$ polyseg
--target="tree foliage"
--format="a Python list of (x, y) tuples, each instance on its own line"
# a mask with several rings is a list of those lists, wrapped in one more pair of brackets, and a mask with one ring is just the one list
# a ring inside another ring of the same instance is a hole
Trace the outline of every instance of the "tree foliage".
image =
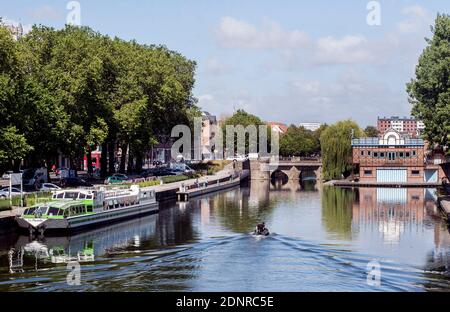
[(85, 155), (90, 156), (90, 152), (98, 146), (111, 151), (121, 146), (124, 153), (130, 151), (130, 165), (139, 169), (144, 155), (157, 140), (160, 135), (168, 134), (174, 125), (189, 122), (196, 103), (192, 93), (196, 63), (163, 46), (144, 45), (102, 35), (87, 27), (68, 26), (59, 30), (44, 26), (34, 26), (32, 30), (18, 41), (14, 40), (6, 28), (0, 26), (0, 130), (22, 137), (20, 153), (13, 153), (0, 146), (1, 159), (25, 159), (28, 165), (49, 164), (60, 152), (72, 159), (74, 163)]
[(315, 153), (319, 150), (319, 141), (314, 132), (307, 130), (303, 127), (298, 127), (294, 125), (290, 125), (284, 134), (280, 137), (280, 155), (285, 157), (290, 156), (308, 156)]
[(379, 136), (379, 132), (377, 128), (373, 126), (367, 126), (364, 130), (364, 135), (367, 137), (377, 137)]
[(354, 121), (350, 120), (345, 120), (329, 126), (323, 131), (320, 137), (322, 161), (322, 166), (323, 176), (325, 180), (340, 179), (343, 174), (346, 174), (352, 170), (352, 150), (351, 143), (352, 133), (355, 138), (364, 136), (364, 133)]
[(445, 14), (442, 15), (438, 14), (434, 27), (431, 28), (433, 35), (432, 39), (426, 39), (428, 45), (423, 52), (419, 59), (415, 74), (416, 77), (407, 84), (407, 91), (409, 95), (409, 101), (413, 105), (412, 114), (417, 118), (423, 121), (425, 125), (424, 136), (429, 142), (436, 144), (444, 148), (448, 149), (450, 140), (450, 37), (450, 16)]
[[(259, 140), (260, 136), (259, 130), (259, 126), (264, 125), (267, 136), (267, 142), (262, 143), (267, 145), (269, 151), (270, 149), (271, 129), (267, 126), (265, 122), (258, 117), (247, 112), (241, 109), (239, 109), (230, 117), (224, 120), (221, 126), (222, 126), (223, 135), (224, 141), (227, 137), (227, 126), (241, 126), (245, 129), (249, 126), (255, 126), (256, 128), (257, 142), (250, 142), (250, 135), (248, 132), (245, 137), (245, 151), (248, 152), (251, 148), (250, 143), (260, 144)], [(238, 137), (236, 133), (234, 136), (234, 151), (238, 150), (237, 146), (238, 142)]]

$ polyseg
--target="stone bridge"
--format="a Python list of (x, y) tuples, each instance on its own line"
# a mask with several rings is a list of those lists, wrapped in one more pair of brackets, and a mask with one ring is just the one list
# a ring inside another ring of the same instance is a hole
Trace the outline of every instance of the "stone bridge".
[(319, 181), (321, 179), (322, 163), (320, 158), (306, 158), (294, 157), (292, 158), (270, 158), (254, 160), (250, 160), (250, 174), (251, 180), (269, 180), (272, 178), (286, 178), (290, 181), (297, 180), (302, 180), (308, 178), (314, 178)]

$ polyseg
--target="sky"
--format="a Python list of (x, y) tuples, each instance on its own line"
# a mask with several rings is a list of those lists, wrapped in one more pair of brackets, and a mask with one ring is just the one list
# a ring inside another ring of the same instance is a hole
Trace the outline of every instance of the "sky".
[[(147, 44), (162, 44), (197, 62), (195, 94), (200, 108), (220, 117), (230, 115), (237, 109), (243, 109), (266, 120), (294, 124), (305, 122), (333, 123), (339, 120), (350, 118), (358, 122), (361, 126), (376, 125), (377, 116), (409, 116), (411, 109), (406, 91), (406, 83), (412, 79), (419, 56), (426, 45), (425, 38), (431, 36), (430, 27), (438, 13), (450, 13), (450, 0), (386, 0), (382, 1), (354, 0), (335, 1), (269, 0), (182, 0), (157, 1), (79, 0), (80, 23), (102, 33)], [(56, 0), (0, 0), (0, 16), (9, 23), (22, 23), (27, 31), (33, 23), (62, 28), (74, 11), (70, 1)]]

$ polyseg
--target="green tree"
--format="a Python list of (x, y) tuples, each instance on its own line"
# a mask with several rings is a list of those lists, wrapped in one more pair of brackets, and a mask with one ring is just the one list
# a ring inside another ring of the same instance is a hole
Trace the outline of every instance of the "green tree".
[(343, 174), (346, 175), (352, 170), (352, 152), (351, 141), (352, 135), (356, 138), (364, 136), (363, 132), (355, 122), (351, 120), (345, 120), (329, 126), (322, 132), (320, 139), (321, 144), (322, 166), (323, 176), (325, 180), (340, 179)]
[(434, 27), (431, 28), (433, 35), (432, 39), (425, 39), (428, 44), (419, 59), (415, 74), (416, 77), (407, 84), (407, 91), (409, 95), (409, 101), (413, 105), (412, 114), (425, 123), (424, 137), (430, 142), (448, 150), (450, 139), (450, 31), (450, 16), (445, 14), (438, 14)]
[(311, 154), (317, 151), (319, 147), (319, 142), (312, 131), (307, 130), (303, 127), (297, 127), (294, 125), (290, 125), (287, 130), (280, 138), (280, 155), (285, 157), (290, 156), (306, 156)]
[(379, 132), (377, 128), (373, 126), (368, 126), (364, 129), (364, 133), (366, 137), (377, 137), (379, 136)]
[[(269, 126), (258, 117), (247, 112), (241, 109), (239, 109), (230, 117), (224, 120), (222, 124), (223, 137), (225, 142), (227, 135), (227, 126), (243, 126), (245, 129), (250, 126), (255, 126), (256, 128), (257, 142), (250, 142), (250, 133), (246, 133), (245, 140), (245, 149), (246, 153), (250, 151), (255, 146), (250, 146), (250, 143), (253, 143), (259, 145), (259, 137), (260, 135), (259, 130), (259, 126), (263, 125), (266, 126), (265, 130), (267, 133), (267, 142), (264, 143), (269, 147), (268, 151), (270, 148), (269, 144), (271, 136), (271, 130)], [(226, 151), (230, 155), (237, 151), (238, 147), (238, 137), (236, 133), (234, 136), (234, 151)], [(259, 151), (257, 147), (256, 150)]]
[(0, 128), (0, 164), (5, 163), (12, 165), (14, 164), (17, 171), (19, 162), (31, 151), (33, 150), (33, 147), (28, 144), (26, 139), (23, 134), (18, 133), (17, 127), (12, 126), (8, 126), (10, 127)]

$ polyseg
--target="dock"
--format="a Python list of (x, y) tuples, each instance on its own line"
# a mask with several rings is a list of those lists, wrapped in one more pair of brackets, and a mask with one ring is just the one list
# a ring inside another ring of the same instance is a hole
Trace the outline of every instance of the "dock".
[(353, 187), (358, 188), (366, 187), (389, 188), (436, 188), (442, 186), (442, 183), (413, 182), (362, 182), (340, 181), (331, 181), (326, 183), (326, 185), (331, 185), (341, 187)]
[(241, 181), (241, 176), (230, 176), (221, 180), (217, 180), (211, 183), (210, 182), (196, 185), (191, 185), (190, 187), (182, 186), (177, 193), (177, 200), (181, 202), (185, 202), (192, 198), (223, 190), (231, 188), (240, 185)]
[(203, 177), (195, 179), (191, 179), (173, 183), (154, 186), (143, 188), (146, 190), (151, 190), (155, 191), (157, 202), (169, 200), (178, 199), (178, 192), (180, 192), (181, 188), (188, 190), (196, 189), (200, 190), (199, 187), (203, 187), (205, 184), (209, 186), (218, 186), (216, 190), (225, 189), (232, 186), (225, 185), (224, 182), (230, 181), (230, 176), (232, 180), (236, 179), (238, 180), (237, 185), (242, 181), (248, 178), (249, 174), (248, 170), (239, 171), (235, 172), (232, 170), (225, 170), (217, 174)]

